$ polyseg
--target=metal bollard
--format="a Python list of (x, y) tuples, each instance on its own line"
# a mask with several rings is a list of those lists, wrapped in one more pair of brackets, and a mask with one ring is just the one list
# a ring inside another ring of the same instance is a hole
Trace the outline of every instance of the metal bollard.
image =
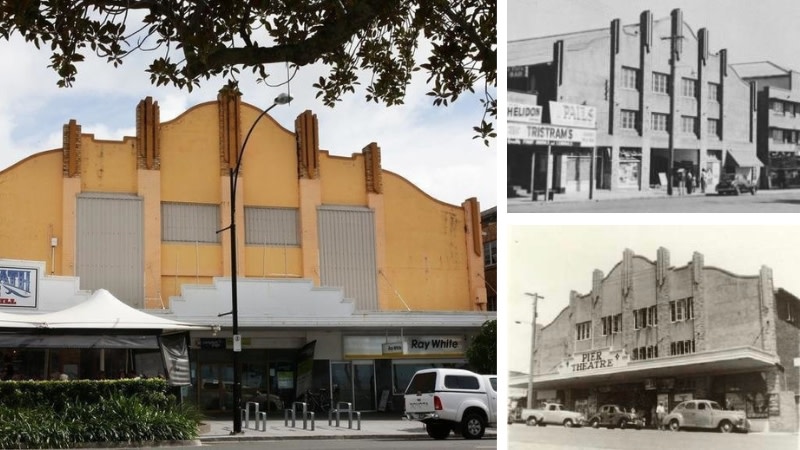
[[(266, 431), (267, 417), (267, 413), (265, 412), (259, 412), (259, 419), (261, 422), (261, 431)], [(258, 429), (258, 425), (256, 422), (256, 429)]]

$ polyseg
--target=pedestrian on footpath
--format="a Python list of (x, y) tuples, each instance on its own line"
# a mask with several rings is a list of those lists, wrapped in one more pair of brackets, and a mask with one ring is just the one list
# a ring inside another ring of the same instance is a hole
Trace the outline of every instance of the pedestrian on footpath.
[(659, 430), (663, 430), (664, 429), (663, 420), (665, 416), (666, 412), (664, 407), (663, 402), (659, 402), (659, 403), (656, 409), (657, 421), (658, 428)]
[(700, 177), (701, 193), (705, 193), (706, 192), (707, 182), (707, 172), (705, 168), (704, 167), (701, 171)]
[(694, 186), (694, 178), (691, 171), (687, 171), (686, 178), (687, 195), (691, 195), (692, 194)]

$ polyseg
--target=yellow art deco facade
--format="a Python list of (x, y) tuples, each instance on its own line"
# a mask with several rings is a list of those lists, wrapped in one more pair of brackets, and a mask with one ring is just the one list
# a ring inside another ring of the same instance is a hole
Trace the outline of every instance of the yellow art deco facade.
[[(141, 205), (141, 224), (134, 224), (141, 236), (129, 250), (142, 258), (131, 271), (131, 279), (141, 279), (143, 298), (126, 300), (145, 308), (167, 308), (169, 297), (181, 295), (182, 284), (211, 284), (215, 277), (230, 277), (230, 243), (226, 230), (215, 243), (179, 242), (164, 240), (162, 217), (165, 204), (216, 206), (219, 230), (230, 224), (230, 169), (235, 167), (243, 139), (262, 110), (242, 102), (239, 93), (223, 90), (215, 101), (199, 104), (169, 122), (160, 122), (158, 104), (149, 97), (136, 106), (136, 136), (117, 141), (96, 140), (92, 134), (83, 134), (74, 119), (64, 126), (63, 148), (35, 154), (0, 172), (0, 200), (4, 214), (0, 215), (0, 258), (45, 262), (48, 275), (80, 276), (82, 289), (103, 288), (104, 265), (113, 266), (116, 260), (93, 264), (98, 273), (81, 273), (80, 257), (89, 237), (80, 242), (82, 216), (79, 199), (89, 196), (129, 199)], [(486, 309), (479, 204), (473, 197), (456, 206), (435, 200), (401, 176), (381, 169), (379, 145), (371, 143), (350, 157), (334, 156), (319, 148), (317, 117), (307, 110), (296, 118), (294, 130), (288, 130), (268, 116), (257, 123), (247, 144), (236, 190), (238, 276), (245, 278), (292, 278), (312, 280), (315, 286), (324, 285), (325, 262), (321, 255), (320, 210), (354, 209), (371, 213), (374, 232), (369, 275), (375, 297), (364, 303), (379, 311), (481, 311)], [(297, 211), (298, 245), (261, 245), (246, 243), (246, 209), (259, 207)], [(101, 229), (99, 233), (116, 233), (115, 229)]]

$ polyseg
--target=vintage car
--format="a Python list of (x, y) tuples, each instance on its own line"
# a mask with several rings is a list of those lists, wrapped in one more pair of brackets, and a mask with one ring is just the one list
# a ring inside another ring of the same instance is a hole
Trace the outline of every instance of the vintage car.
[(758, 189), (754, 182), (749, 180), (740, 174), (726, 173), (728, 174), (722, 174), (720, 181), (716, 186), (716, 191), (719, 195), (728, 194), (739, 195), (740, 193), (749, 192), (754, 195)]
[(749, 432), (749, 423), (746, 418), (744, 411), (736, 411), (724, 410), (717, 402), (709, 400), (689, 400), (678, 404), (669, 414), (664, 417), (662, 424), (668, 427), (673, 431), (677, 431), (683, 428), (696, 428), (717, 429), (725, 434), (735, 430)]
[(614, 404), (610, 404), (601, 406), (596, 414), (592, 415), (588, 420), (590, 426), (597, 428), (601, 426), (611, 428), (621, 428), (619, 429), (632, 428), (641, 429), (644, 425), (643, 419), (633, 412), (627, 412), (622, 408)]

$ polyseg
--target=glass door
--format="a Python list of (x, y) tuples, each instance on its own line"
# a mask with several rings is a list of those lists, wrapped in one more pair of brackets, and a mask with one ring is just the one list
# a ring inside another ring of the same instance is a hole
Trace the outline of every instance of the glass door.
[(375, 374), (374, 361), (353, 361), (354, 401), (354, 408), (359, 411), (376, 411)]
[(375, 374), (374, 361), (370, 360), (363, 361), (343, 362), (331, 362), (331, 383), (333, 390), (333, 407), (339, 401), (352, 403), (354, 409), (360, 411), (376, 411)]

